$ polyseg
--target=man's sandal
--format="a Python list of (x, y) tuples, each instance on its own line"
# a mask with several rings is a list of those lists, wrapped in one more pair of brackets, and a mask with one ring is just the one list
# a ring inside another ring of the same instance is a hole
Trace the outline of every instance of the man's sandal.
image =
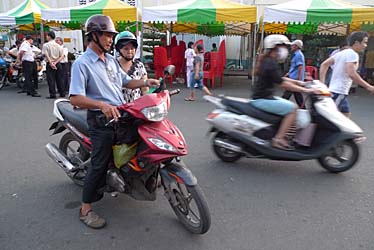
[(191, 98), (186, 98), (183, 100), (188, 101), (195, 101), (195, 99)]
[(91, 210), (86, 214), (88, 215), (83, 216), (80, 209), (79, 215), (80, 221), (90, 228), (97, 229), (103, 228), (106, 224), (106, 222), (104, 218), (102, 218), (94, 212)]

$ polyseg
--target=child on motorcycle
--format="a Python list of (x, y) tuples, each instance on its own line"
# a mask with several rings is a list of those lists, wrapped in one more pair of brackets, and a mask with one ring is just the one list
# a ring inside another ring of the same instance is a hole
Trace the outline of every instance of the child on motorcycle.
[(291, 44), (289, 40), (285, 35), (268, 35), (264, 41), (264, 47), (265, 51), (259, 58), (255, 71), (257, 78), (253, 91), (251, 104), (257, 108), (270, 113), (283, 116), (283, 118), (279, 128), (275, 136), (272, 140), (272, 146), (278, 148), (285, 150), (293, 150), (286, 138), (286, 133), (291, 126), (295, 123), (296, 115), (297, 105), (292, 102), (282, 98), (274, 96), (274, 89), (276, 85), (293, 92), (310, 93), (316, 91), (313, 89), (309, 89), (299, 86), (303, 84), (303, 82), (284, 77), (282, 77), (282, 73), (279, 64), (287, 59), (288, 55), (288, 50), (287, 46)]

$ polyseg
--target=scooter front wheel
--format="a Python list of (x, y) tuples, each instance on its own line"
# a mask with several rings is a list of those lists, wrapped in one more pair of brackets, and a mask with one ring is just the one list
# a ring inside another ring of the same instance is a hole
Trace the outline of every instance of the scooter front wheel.
[(334, 173), (338, 173), (346, 171), (350, 169), (355, 165), (359, 158), (359, 148), (357, 144), (352, 140), (345, 140), (335, 145), (328, 150), (326, 154), (322, 156), (317, 159), (323, 168), (330, 172)]
[(169, 202), (180, 221), (187, 230), (193, 233), (198, 234), (202, 234), (206, 233), (209, 229), (211, 224), (210, 212), (204, 195), (202, 191), (198, 185), (190, 186), (175, 182), (170, 184), (170, 191)]
[(227, 162), (234, 162), (240, 159), (242, 155), (241, 153), (233, 151), (227, 148), (222, 147), (218, 142), (226, 142), (230, 144), (231, 142), (229, 136), (221, 132), (218, 132), (214, 137), (212, 141), (213, 149), (215, 153), (222, 161)]

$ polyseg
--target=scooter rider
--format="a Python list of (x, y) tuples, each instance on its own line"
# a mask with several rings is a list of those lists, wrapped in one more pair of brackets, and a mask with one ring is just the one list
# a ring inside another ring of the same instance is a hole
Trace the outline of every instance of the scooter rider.
[[(114, 133), (112, 125), (106, 126), (107, 121), (112, 119), (117, 120), (120, 116), (117, 106), (125, 103), (122, 93), (122, 87), (133, 88), (138, 88), (144, 86), (159, 86), (159, 81), (154, 79), (140, 80), (133, 80), (126, 74), (121, 69), (115, 58), (107, 53), (111, 49), (113, 42), (113, 37), (118, 33), (115, 29), (114, 24), (110, 17), (102, 15), (93, 15), (86, 21), (85, 28), (88, 44), (86, 52), (76, 60), (72, 66), (72, 76), (70, 90), (69, 92), (71, 104), (88, 110), (87, 115), (87, 119), (92, 146), (91, 159), (92, 166), (89, 168), (88, 173), (85, 178), (82, 197), (82, 204), (79, 215), (81, 221), (90, 228), (101, 228), (105, 226), (106, 222), (105, 220), (92, 211), (92, 203), (100, 200), (103, 196), (102, 192), (97, 192), (105, 185), (107, 168), (109, 162), (112, 156), (112, 148)], [(105, 115), (106, 119), (102, 116)]]
[(302, 82), (288, 78), (282, 76), (281, 70), (278, 63), (285, 61), (288, 56), (288, 50), (287, 45), (291, 45), (289, 39), (283, 35), (269, 35), (264, 40), (264, 46), (265, 52), (260, 56), (256, 66), (255, 72), (258, 78), (253, 90), (252, 100), (251, 104), (255, 107), (262, 110), (273, 114), (280, 115), (284, 117), (276, 134), (272, 141), (272, 146), (282, 149), (289, 150), (292, 148), (286, 139), (286, 133), (291, 126), (295, 123), (297, 106), (292, 102), (282, 98), (274, 96), (274, 88), (277, 85), (287, 90), (295, 92), (310, 93), (316, 90), (301, 87)]

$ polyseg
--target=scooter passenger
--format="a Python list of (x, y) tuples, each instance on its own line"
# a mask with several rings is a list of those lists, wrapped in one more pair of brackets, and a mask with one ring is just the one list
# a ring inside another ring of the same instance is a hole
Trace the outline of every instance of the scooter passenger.
[(285, 35), (269, 35), (264, 40), (264, 53), (260, 55), (260, 56), (255, 69), (257, 80), (254, 86), (253, 91), (251, 105), (266, 112), (278, 115), (283, 116), (280, 126), (275, 136), (272, 140), (272, 146), (278, 148), (285, 150), (291, 150), (293, 149), (286, 138), (286, 133), (291, 126), (295, 123), (296, 115), (297, 105), (292, 102), (280, 97), (274, 96), (274, 88), (278, 85), (287, 90), (295, 92), (310, 93), (317, 91), (313, 89), (309, 89), (299, 86), (303, 84), (303, 82), (284, 77), (282, 77), (282, 73), (279, 64), (285, 61), (288, 56), (288, 50), (287, 46), (291, 44), (289, 40)]

